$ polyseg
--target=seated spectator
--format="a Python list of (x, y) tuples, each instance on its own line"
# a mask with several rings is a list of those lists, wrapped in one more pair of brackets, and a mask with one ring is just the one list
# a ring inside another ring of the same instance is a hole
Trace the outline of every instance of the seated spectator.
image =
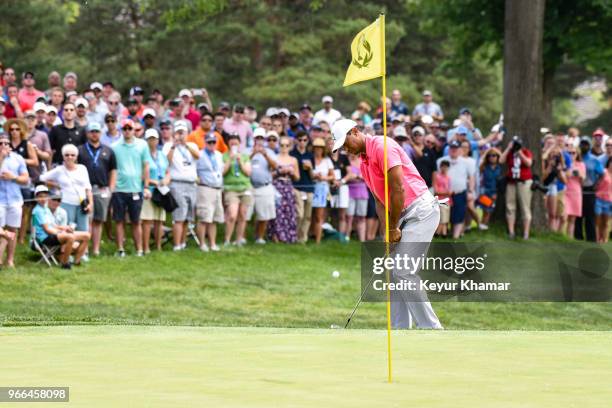
[(483, 209), (483, 216), (479, 228), (487, 231), (491, 215), (495, 209), (498, 192), (498, 184), (502, 174), (502, 170), (499, 164), (499, 159), (502, 153), (496, 148), (489, 148), (482, 157), (480, 165), (481, 182), (480, 195), (478, 199), (479, 206)]
[(47, 205), (51, 212), (54, 218), (54, 223), (59, 226), (68, 226), (68, 217), (67, 213), (61, 206), (61, 196), (58, 192), (58, 194), (54, 194), (50, 196)]
[(451, 196), (452, 194), (449, 173), (450, 164), (449, 160), (444, 159), (440, 161), (440, 166), (438, 171), (434, 172), (433, 177), (434, 194), (441, 199), (448, 198), (449, 200), (446, 205), (440, 205), (440, 222), (436, 234), (443, 237), (447, 237), (448, 233), (448, 224), (450, 220), (452, 201)]
[[(7, 133), (0, 133), (0, 229), (16, 234), (21, 226), (22, 215), (23, 199), (20, 187), (26, 185), (29, 181), (29, 177), (24, 159), (18, 154), (11, 151), (10, 144)], [(3, 238), (0, 242), (0, 265), (5, 265), (9, 267), (14, 267), (14, 257), (16, 245), (16, 240), (6, 238), (12, 234), (4, 234)], [(8, 127), (6, 123), (4, 128), (9, 132), (17, 132), (21, 130), (15, 122)], [(5, 249), (7, 253), (6, 263), (4, 263), (4, 255)]]
[(572, 167), (567, 172), (566, 176), (567, 180), (565, 196), (565, 206), (567, 217), (567, 236), (574, 239), (575, 219), (582, 216), (582, 184), (586, 176), (586, 169), (585, 165), (582, 161), (578, 148), (572, 143), (568, 143), (567, 151), (571, 157), (572, 161)]
[(69, 225), (74, 225), (75, 231), (89, 231), (89, 215), (93, 210), (93, 200), (92, 189), (87, 168), (81, 164), (77, 164), (78, 153), (78, 148), (71, 144), (67, 144), (62, 147), (63, 164), (40, 176), (40, 180), (53, 187), (60, 187), (62, 194), (62, 206), (67, 212)]
[(240, 246), (246, 244), (245, 233), (248, 207), (252, 205), (252, 194), (250, 176), (252, 170), (248, 154), (239, 153), (241, 140), (240, 136), (236, 133), (230, 135), (228, 142), (229, 146), (229, 150), (224, 155), (224, 166), (223, 170), (224, 178), (224, 194), (225, 216), (226, 225), (224, 245), (228, 246), (235, 230), (236, 234), (234, 244)]
[[(53, 216), (47, 205), (49, 197), (49, 191), (45, 185), (39, 185), (36, 189), (36, 200), (37, 204), (33, 210), (32, 221), (35, 232), (35, 239), (41, 244), (50, 247), (61, 246), (58, 259), (62, 269), (71, 269), (71, 265), (69, 261), (70, 257), (74, 251), (74, 264), (79, 265), (88, 247), (89, 237), (89, 232), (85, 231), (74, 231), (71, 226), (65, 226), (57, 225)], [(74, 250), (75, 242), (79, 245)]]
[(322, 237), (322, 225), (325, 219), (325, 213), (329, 191), (329, 183), (334, 180), (334, 167), (332, 162), (326, 154), (327, 145), (324, 139), (318, 138), (313, 141), (313, 167), (310, 171), (311, 178), (315, 183), (312, 204), (313, 212), (312, 227), (312, 231), (315, 237), (315, 242), (319, 244)]
[[(170, 184), (169, 162), (166, 156), (158, 149), (159, 141), (159, 134), (156, 129), (146, 129), (144, 137), (149, 149), (149, 189), (152, 195), (155, 188), (159, 188)], [(166, 213), (164, 209), (157, 205), (150, 199), (144, 199), (141, 212), (143, 249), (145, 254), (150, 253), (150, 240), (152, 227), (156, 249), (161, 252), (162, 247), (163, 225), (166, 219)]]
[(506, 185), (506, 217), (510, 240), (515, 238), (516, 206), (518, 201), (523, 222), (523, 238), (528, 240), (531, 220), (531, 202), (532, 194), (531, 185), (533, 184), (531, 167), (533, 162), (531, 151), (524, 147), (521, 139), (516, 135), (503, 152), (499, 160), (500, 164), (507, 164)]
[[(198, 238), (200, 242), (200, 248), (203, 252), (214, 251), (219, 251), (220, 249), (216, 243), (217, 225), (224, 223), (224, 213), (222, 197), (223, 181), (223, 156), (216, 148), (222, 136), (217, 132), (210, 131), (206, 137), (206, 146), (200, 153), (200, 157), (196, 163), (198, 178), (196, 211), (198, 220), (197, 230)], [(208, 244), (205, 242), (208, 238)]]
[(189, 223), (194, 222), (195, 218), (196, 192), (196, 181), (197, 177), (196, 162), (201, 154), (196, 143), (186, 142), (186, 138), (189, 132), (188, 126), (185, 121), (174, 121), (174, 139), (173, 143), (164, 144), (162, 152), (168, 158), (170, 177), (170, 190), (179, 207), (172, 212), (173, 226), (173, 235), (174, 251), (179, 251), (186, 248), (186, 240), (189, 227)]
[(255, 214), (255, 244), (266, 244), (265, 237), (268, 222), (276, 217), (275, 198), (275, 190), (272, 184), (272, 174), (276, 168), (277, 164), (276, 159), (276, 154), (265, 146), (265, 129), (261, 128), (257, 128), (254, 132), (254, 144), (250, 155), (251, 171), (250, 177), (253, 190), (253, 200), (254, 204), (252, 208)]
[(368, 204), (368, 189), (361, 175), (361, 160), (360, 156), (348, 153), (350, 165), (348, 172), (348, 178), (347, 183), (349, 190), (349, 205), (347, 211), (347, 227), (346, 236), (350, 239), (353, 223), (355, 223), (358, 238), (360, 242), (366, 241), (366, 219)]
[(595, 206), (596, 223), (597, 241), (599, 243), (607, 243), (609, 238), (609, 221), (612, 216), (612, 159), (609, 158), (606, 164), (603, 176), (597, 185), (595, 192), (596, 197)]

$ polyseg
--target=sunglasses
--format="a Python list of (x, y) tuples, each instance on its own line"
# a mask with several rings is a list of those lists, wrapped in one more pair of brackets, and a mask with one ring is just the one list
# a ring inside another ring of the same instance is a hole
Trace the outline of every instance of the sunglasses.
[(298, 139), (298, 142), (306, 142), (309, 140), (306, 138), (302, 138), (304, 139)]
[(108, 102), (107, 103), (107, 104), (112, 105), (118, 105), (118, 102), (114, 102), (110, 101)]
[(106, 123), (114, 123), (117, 121), (113, 119), (109, 119), (104, 122)]
[(208, 145), (212, 145), (218, 143), (215, 141), (210, 141), (206, 142)]
[(18, 131), (22, 130), (18, 127), (12, 127), (9, 129), (12, 133), (14, 131)]
[(127, 126), (123, 128), (123, 130), (127, 131), (131, 131), (134, 129), (132, 128), (133, 127)]
[(280, 144), (280, 147), (285, 148), (287, 148), (291, 145), (287, 144)]
[(8, 146), (11, 144), (7, 141), (2, 141), (1, 143), (0, 141), (0, 146)]

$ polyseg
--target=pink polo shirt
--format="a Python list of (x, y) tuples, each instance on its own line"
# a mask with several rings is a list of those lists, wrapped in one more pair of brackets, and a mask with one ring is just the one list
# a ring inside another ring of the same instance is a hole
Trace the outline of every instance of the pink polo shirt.
[[(360, 167), (362, 176), (367, 185), (379, 201), (384, 204), (384, 141), (383, 136), (366, 136), (366, 153), (361, 155), (362, 162)], [(403, 183), (405, 192), (404, 203), (404, 208), (408, 207), (412, 202), (428, 190), (427, 185), (406, 153), (393, 139), (387, 137), (387, 170), (397, 166), (402, 166), (403, 178)]]

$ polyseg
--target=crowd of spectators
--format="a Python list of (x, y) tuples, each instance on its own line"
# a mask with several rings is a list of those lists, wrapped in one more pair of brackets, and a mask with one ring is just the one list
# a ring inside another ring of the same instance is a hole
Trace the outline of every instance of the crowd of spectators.
[[(353, 113), (337, 111), (332, 96), (323, 96), (319, 110), (306, 103), (293, 112), (286, 107), (271, 107), (259, 114), (254, 107), (224, 102), (214, 106), (206, 89), (183, 89), (167, 98), (156, 88), (148, 92), (135, 85), (124, 98), (111, 82), (81, 85), (75, 72), (48, 74), (48, 89), (37, 90), (35, 72), (25, 71), (18, 76), (11, 67), (1, 72), (0, 133), (0, 258), (5, 265), (13, 266), (16, 242), (25, 243), (27, 233), (42, 244), (62, 247), (60, 259), (65, 269), (99, 254), (104, 233), (116, 242), (116, 256), (126, 257), (126, 223), (130, 224), (135, 255), (142, 256), (154, 249), (161, 251), (165, 236), (171, 235), (173, 251), (182, 251), (191, 235), (198, 241), (202, 251), (218, 251), (224, 246), (240, 247), (247, 242), (247, 222), (254, 220), (254, 243), (263, 245), (268, 242), (305, 243), (311, 238), (318, 244), (326, 234), (342, 240), (372, 240), (381, 234), (374, 199), (360, 175), (360, 157), (340, 152), (332, 153), (331, 124), (343, 117), (352, 117), (368, 134), (383, 135), (382, 107), (373, 110), (364, 100)], [(463, 108), (449, 121), (429, 90), (422, 92), (422, 100), (411, 111), (397, 89), (387, 101), (388, 135), (403, 147), (434, 194), (450, 200), (443, 208), (438, 235), (457, 239), (472, 228), (487, 230), (500, 195), (504, 192), (508, 237), (516, 238), (517, 208), (523, 221), (519, 228), (524, 239), (529, 239), (533, 190), (543, 190), (549, 228), (579, 239), (607, 242), (612, 205), (611, 165), (612, 141), (600, 128), (589, 137), (572, 128), (565, 132), (546, 132), (542, 139), (541, 180), (533, 177), (533, 155), (518, 136), (505, 136), (501, 122), (484, 134), (475, 124), (470, 108)], [(217, 224), (225, 224), (223, 239), (217, 240)], [(171, 231), (166, 227), (167, 219), (172, 221)]]

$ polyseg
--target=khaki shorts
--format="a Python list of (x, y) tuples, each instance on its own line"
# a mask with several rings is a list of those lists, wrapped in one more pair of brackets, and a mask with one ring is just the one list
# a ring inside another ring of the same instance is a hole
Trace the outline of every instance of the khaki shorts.
[(164, 209), (154, 204), (151, 199), (144, 199), (143, 202), (140, 217), (141, 221), (166, 221), (166, 213)]
[(446, 205), (440, 205), (440, 224), (446, 224), (450, 222), (450, 215), (451, 209), (450, 211), (450, 206)]
[(223, 194), (223, 202), (226, 207), (230, 205), (237, 204), (241, 204), (245, 206), (250, 206), (253, 201), (252, 191), (250, 189), (241, 192), (225, 191)]
[(200, 185), (197, 188), (196, 213), (199, 222), (210, 223), (224, 223), (224, 212), (222, 198), (222, 190)]
[(562, 218), (566, 216), (565, 203), (565, 196), (566, 190), (561, 190), (563, 191), (558, 191), (558, 192), (556, 196), (556, 216)]
[[(274, 185), (270, 184), (266, 186), (253, 189), (253, 199), (254, 203), (252, 211), (254, 212), (256, 221), (268, 221), (276, 218), (276, 208), (275, 204), (276, 192)], [(251, 214), (246, 218), (249, 219)]]

